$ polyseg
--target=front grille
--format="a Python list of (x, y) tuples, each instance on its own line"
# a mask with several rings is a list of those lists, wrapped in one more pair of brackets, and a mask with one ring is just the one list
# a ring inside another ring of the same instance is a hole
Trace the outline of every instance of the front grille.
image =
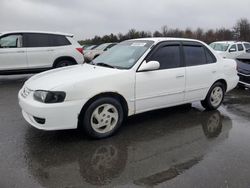
[(31, 92), (33, 90), (31, 90), (26, 87), (25, 86), (21, 92), (21, 96), (25, 98), (28, 97), (28, 96)]

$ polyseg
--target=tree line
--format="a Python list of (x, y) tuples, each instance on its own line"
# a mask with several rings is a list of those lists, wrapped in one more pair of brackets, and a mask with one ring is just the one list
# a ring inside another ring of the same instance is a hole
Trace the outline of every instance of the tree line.
[(93, 38), (79, 41), (80, 44), (85, 45), (98, 44), (114, 42), (120, 42), (125, 40), (137, 38), (152, 37), (172, 37), (191, 38), (200, 40), (205, 42), (209, 44), (210, 43), (216, 41), (229, 40), (246, 41), (250, 41), (250, 21), (246, 18), (240, 18), (233, 27), (229, 29), (225, 28), (211, 29), (205, 30), (201, 28), (194, 30), (187, 28), (183, 30), (176, 28), (174, 29), (167, 26), (163, 26), (160, 31), (158, 30), (153, 32), (147, 31), (139, 31), (135, 29), (131, 29), (125, 34), (120, 33), (116, 34), (111, 33), (110, 35), (96, 36)]

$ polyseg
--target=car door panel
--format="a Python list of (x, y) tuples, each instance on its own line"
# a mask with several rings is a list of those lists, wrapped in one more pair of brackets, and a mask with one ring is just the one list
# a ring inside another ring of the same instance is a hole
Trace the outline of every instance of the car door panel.
[(216, 63), (216, 59), (215, 57), (207, 48), (200, 44), (192, 43), (194, 44), (183, 45), (183, 49), (186, 66), (186, 79), (185, 102), (189, 102), (203, 100), (206, 96), (207, 92), (212, 85), (216, 78), (218, 73), (217, 67), (215, 61)]
[(182, 103), (184, 99), (185, 81), (185, 67), (183, 67), (183, 62), (181, 57), (180, 44), (179, 42), (164, 42), (166, 43), (159, 44), (146, 59), (146, 61), (158, 61), (160, 64), (160, 69), (152, 71), (144, 72), (136, 72), (136, 111), (137, 113), (149, 110), (161, 108), (169, 106), (176, 104)]
[(51, 46), (50, 34), (34, 33), (27, 33), (25, 34), (24, 35), (24, 44), (27, 48), (27, 60), (29, 68), (43, 68), (52, 67), (54, 60), (55, 53), (55, 49), (56, 47)]
[[(27, 63), (27, 59), (26, 48), (23, 48), (22, 45), (22, 38), (20, 34), (11, 34), (13, 35), (2, 36), (1, 39), (0, 39), (3, 44), (2, 45), (6, 44), (6, 46), (2, 46), (0, 49), (0, 70), (11, 70), (24, 69), (28, 68)], [(16, 44), (12, 45), (12, 43), (15, 41), (13, 40), (17, 40)]]
[(186, 68), (186, 84), (185, 101), (201, 100), (205, 98), (207, 93), (206, 91), (208, 91), (211, 86), (212, 82), (216, 76), (217, 72), (216, 67), (215, 69), (214, 64), (209, 64), (207, 65), (195, 66)]
[(138, 72), (136, 75), (136, 111), (141, 112), (149, 110), (156, 109), (169, 106), (173, 104), (181, 103), (184, 99), (185, 79), (185, 68), (183, 67), (181, 68), (155, 71), (143, 72)]
[(52, 48), (42, 47), (39, 47), (35, 48), (27, 48), (27, 54), (28, 66), (31, 68), (41, 68), (52, 67), (52, 66), (54, 59), (54, 49)]

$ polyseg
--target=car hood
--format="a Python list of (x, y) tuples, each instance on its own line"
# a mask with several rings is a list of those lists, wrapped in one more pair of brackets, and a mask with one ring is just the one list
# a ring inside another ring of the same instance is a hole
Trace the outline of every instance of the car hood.
[(83, 65), (78, 65), (56, 69), (49, 71), (44, 72), (36, 75), (27, 80), (25, 84), (26, 87), (32, 90), (55, 90), (60, 87), (62, 87), (65, 85), (69, 86), (73, 86), (76, 83), (84, 81), (88, 81), (92, 79), (96, 79), (115, 74), (120, 73), (118, 72), (123, 70), (121, 70), (92, 65), (86, 64), (81, 64)]

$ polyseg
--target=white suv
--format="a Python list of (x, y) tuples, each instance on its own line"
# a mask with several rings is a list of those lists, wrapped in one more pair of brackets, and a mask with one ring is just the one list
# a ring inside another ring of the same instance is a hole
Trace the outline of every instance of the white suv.
[(224, 58), (235, 59), (240, 55), (247, 52), (250, 48), (250, 43), (246, 42), (242, 42), (228, 41), (221, 41), (219, 42), (215, 42), (210, 44), (210, 48), (211, 47), (216, 51)]
[(73, 35), (60, 33), (44, 32), (32, 32), (28, 31), (22, 32), (8, 32), (0, 34), (0, 74), (11, 74), (33, 72), (37, 72), (53, 68), (71, 65), (83, 63), (84, 60), (82, 52), (82, 47), (73, 39)]
[(204, 43), (196, 40), (172, 38), (147, 38), (143, 39), (125, 41), (116, 45), (92, 61), (92, 64), (85, 64), (48, 71), (31, 77), (24, 85), (19, 94), (19, 103), (22, 109), (23, 116), (30, 124), (39, 129), (48, 130), (73, 129), (79, 126), (83, 128), (89, 135), (95, 138), (103, 138), (112, 135), (121, 125), (125, 117), (152, 110), (198, 101), (202, 101), (202, 105), (209, 110), (217, 109), (221, 104), (225, 94), (236, 86), (239, 80), (236, 68), (236, 61), (229, 59), (222, 59), (219, 55), (212, 53), (211, 48)]

